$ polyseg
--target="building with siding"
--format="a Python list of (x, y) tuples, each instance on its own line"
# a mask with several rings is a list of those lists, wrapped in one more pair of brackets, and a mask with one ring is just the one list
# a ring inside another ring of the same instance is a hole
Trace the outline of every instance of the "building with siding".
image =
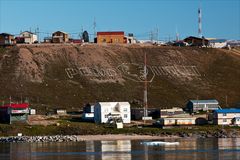
[(214, 100), (191, 100), (187, 103), (186, 110), (191, 113), (197, 112), (199, 111), (203, 111), (216, 110), (220, 108), (219, 103), (217, 100), (213, 99)]
[(13, 35), (6, 33), (1, 33), (0, 36), (0, 45), (4, 46), (8, 45), (12, 45), (16, 43), (15, 42), (14, 35)]
[(98, 44), (107, 43), (126, 43), (126, 40), (124, 38), (124, 32), (122, 31), (113, 31), (109, 32), (97, 32), (97, 42)]
[(221, 109), (214, 111), (213, 116), (213, 124), (220, 125), (232, 125), (236, 124), (239, 125), (240, 123), (239, 119), (240, 115), (240, 109), (235, 109), (236, 108), (232, 109)]
[(52, 42), (55, 43), (65, 43), (69, 41), (69, 37), (68, 33), (61, 31), (57, 31), (53, 33), (52, 36)]
[(175, 126), (190, 125), (195, 125), (196, 123), (196, 118), (194, 117), (168, 117), (164, 118), (160, 118), (157, 122), (158, 122), (158, 125), (163, 126)]
[(95, 123), (108, 123), (111, 121), (116, 120), (120, 120), (124, 123), (130, 123), (131, 121), (130, 106), (129, 102), (99, 102), (94, 105), (94, 119)]
[(20, 35), (20, 39), (23, 39), (23, 43), (30, 44), (37, 43), (38, 42), (37, 35), (29, 31), (23, 31), (25, 32), (21, 32)]
[(11, 124), (13, 122), (26, 122), (28, 118), (29, 112), (29, 104), (27, 103), (24, 103), (20, 104), (9, 104), (1, 106), (0, 107), (0, 122), (3, 123), (7, 123)]

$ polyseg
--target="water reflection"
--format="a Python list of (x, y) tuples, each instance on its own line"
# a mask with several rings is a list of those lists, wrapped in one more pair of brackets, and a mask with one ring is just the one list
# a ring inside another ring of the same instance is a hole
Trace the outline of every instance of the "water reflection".
[(131, 160), (138, 159), (142, 160), (159, 159), (163, 160), (174, 159), (189, 159), (193, 160), (216, 159), (240, 159), (240, 138), (216, 139), (217, 138), (201, 139), (196, 139), (184, 138), (182, 139), (172, 139), (167, 141), (176, 141), (180, 142), (180, 145), (172, 146), (150, 146), (141, 144), (142, 141), (133, 140), (133, 141), (128, 140), (110, 141), (94, 141), (63, 143), (0, 143), (0, 160), (10, 159), (13, 160), (43, 160), (47, 159), (62, 160), (76, 159), (81, 160), (89, 159), (87, 160), (110, 160), (114, 159), (119, 160)]

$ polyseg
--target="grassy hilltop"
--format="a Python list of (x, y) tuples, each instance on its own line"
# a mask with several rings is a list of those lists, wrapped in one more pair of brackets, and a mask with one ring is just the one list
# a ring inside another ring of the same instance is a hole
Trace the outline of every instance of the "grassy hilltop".
[(131, 102), (133, 106), (142, 106), (144, 82), (143, 84), (143, 72), (144, 54), (147, 53), (148, 75), (148, 99), (150, 107), (161, 107), (163, 108), (176, 106), (183, 107), (189, 99), (215, 99), (219, 100), (222, 107), (226, 107), (226, 95), (228, 108), (234, 106), (240, 101), (240, 49), (234, 49), (230, 51), (223, 49), (212, 49), (208, 48), (152, 46), (124, 45), (100, 45), (93, 44), (84, 46), (72, 45), (36, 45), (18, 46), (11, 48), (0, 49), (0, 100), (8, 101), (8, 98), (11, 94), (12, 100), (19, 101), (27, 96), (32, 105), (43, 110), (48, 108), (61, 107), (72, 109), (80, 108), (87, 102), (93, 103), (97, 101), (127, 101)]

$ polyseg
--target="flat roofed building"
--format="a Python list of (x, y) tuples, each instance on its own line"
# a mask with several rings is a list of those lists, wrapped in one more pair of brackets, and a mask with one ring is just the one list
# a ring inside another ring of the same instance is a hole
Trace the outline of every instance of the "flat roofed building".
[(105, 43), (126, 43), (124, 39), (124, 32), (122, 31), (110, 31), (108, 32), (97, 32), (97, 42), (98, 44)]
[(29, 104), (27, 103), (23, 103), (21, 104), (9, 104), (1, 106), (0, 107), (0, 122), (5, 123), (9, 123), (11, 124), (12, 122), (23, 121), (23, 122), (27, 121), (29, 113)]
[(216, 110), (220, 108), (219, 103), (217, 100), (213, 99), (214, 100), (191, 100), (188, 102), (186, 107), (188, 112), (192, 113), (200, 111), (203, 111)]
[(57, 31), (53, 33), (52, 36), (52, 42), (55, 43), (65, 43), (69, 41), (69, 37), (68, 33), (61, 31)]
[(194, 117), (166, 117), (164, 118), (160, 118), (158, 121), (158, 125), (163, 126), (175, 126), (180, 125), (178, 126), (185, 125), (195, 125), (196, 123), (196, 118)]
[(1, 33), (0, 36), (0, 45), (4, 46), (5, 45), (11, 45), (15, 44), (15, 42), (14, 35), (13, 35), (6, 33)]
[(240, 116), (240, 109), (236, 109), (234, 108), (232, 109), (221, 109), (214, 111), (213, 116), (213, 124), (220, 125), (231, 125), (238, 123), (239, 123), (238, 120)]
[(131, 121), (130, 106), (129, 102), (99, 102), (94, 105), (94, 119), (95, 123), (107, 123), (113, 119), (118, 119), (122, 121), (124, 123), (130, 123)]

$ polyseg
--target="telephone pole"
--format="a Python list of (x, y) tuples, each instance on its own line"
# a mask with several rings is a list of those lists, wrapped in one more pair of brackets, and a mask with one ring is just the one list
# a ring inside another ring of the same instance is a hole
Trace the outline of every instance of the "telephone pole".
[(148, 109), (147, 93), (147, 60), (146, 51), (144, 54), (144, 117), (148, 117), (148, 112), (147, 107)]

